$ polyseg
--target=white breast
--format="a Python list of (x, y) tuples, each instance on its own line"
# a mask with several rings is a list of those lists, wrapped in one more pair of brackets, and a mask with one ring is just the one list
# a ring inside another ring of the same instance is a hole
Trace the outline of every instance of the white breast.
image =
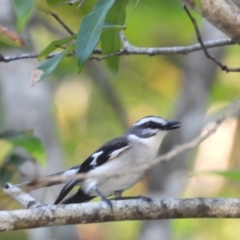
[[(137, 183), (144, 175), (145, 171), (128, 175), (126, 174), (116, 177), (104, 177), (105, 173), (116, 173), (116, 174), (133, 170), (140, 166), (151, 162), (157, 155), (160, 144), (162, 140), (166, 134), (166, 132), (160, 132), (155, 135), (149, 138), (140, 138), (134, 135), (128, 135), (130, 142), (134, 142), (128, 149), (106, 163), (90, 171), (91, 173), (104, 175), (100, 178), (88, 179), (82, 182), (82, 188), (84, 192), (95, 197), (97, 195), (91, 191), (92, 187), (97, 186), (100, 192), (105, 196), (113, 195), (115, 191), (122, 191), (127, 189), (131, 187)], [(137, 140), (138, 144), (135, 144)]]

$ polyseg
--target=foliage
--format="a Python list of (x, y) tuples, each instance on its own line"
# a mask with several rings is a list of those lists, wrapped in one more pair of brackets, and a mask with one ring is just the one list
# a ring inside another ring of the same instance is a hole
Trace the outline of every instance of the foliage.
[(31, 16), (32, 12), (32, 8), (34, 3), (34, 0), (12, 0), (14, 10), (16, 15), (17, 23), (17, 27), (18, 31), (22, 31), (25, 26), (29, 20)]
[[(18, 172), (19, 167), (24, 163), (29, 160), (33, 161), (37, 161), (43, 165), (46, 159), (45, 152), (42, 144), (39, 138), (35, 137), (31, 131), (23, 131), (9, 130), (0, 133), (0, 141), (4, 141), (10, 144), (11, 146), (3, 155), (3, 162), (0, 166), (0, 184), (2, 185), (11, 179), (16, 172)], [(21, 148), (28, 152), (31, 157), (23, 156), (19, 153), (15, 152), (16, 148)]]
[[(54, 41), (43, 51), (39, 54), (39, 59), (45, 57), (58, 48), (65, 48), (65, 44), (72, 40), (76, 40), (68, 46), (65, 50), (59, 53), (38, 67), (33, 73), (31, 83), (32, 87), (39, 81), (45, 78), (54, 71), (63, 58), (74, 50), (75, 50), (78, 69), (79, 73), (93, 52), (101, 37), (102, 49), (103, 53), (107, 54), (115, 52), (120, 49), (121, 46), (119, 36), (119, 32), (125, 21), (125, 10), (128, 0), (123, 1), (105, 0), (99, 0), (90, 13), (85, 16), (82, 21), (76, 37), (66, 37), (66, 38)], [(118, 68), (118, 57), (114, 57), (111, 61), (107, 60), (110, 68), (116, 73)], [(18, 21), (21, 26), (26, 22), (26, 18), (22, 16), (22, 12), (26, 11), (26, 8), (21, 8), (22, 11), (16, 11), (17, 16), (19, 16)], [(48, 1), (52, 5), (57, 3)], [(45, 8), (43, 11), (46, 12)], [(27, 6), (29, 7), (30, 3)]]

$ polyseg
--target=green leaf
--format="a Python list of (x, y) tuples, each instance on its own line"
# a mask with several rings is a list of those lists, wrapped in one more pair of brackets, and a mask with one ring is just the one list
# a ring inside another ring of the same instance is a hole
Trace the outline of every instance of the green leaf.
[(46, 160), (46, 156), (42, 143), (39, 138), (38, 138), (34, 136), (20, 136), (7, 141), (11, 142), (15, 147), (20, 147), (24, 148), (27, 152), (29, 152), (34, 159), (38, 160), (38, 162), (43, 166)]
[(79, 71), (81, 71), (85, 63), (93, 51), (99, 41), (103, 29), (106, 16), (110, 8), (111, 8), (115, 1), (113, 0), (99, 0), (96, 4), (92, 11), (85, 17), (84, 17), (77, 35), (76, 46), (76, 52), (77, 62), (79, 69)]
[(40, 81), (45, 78), (53, 72), (56, 68), (60, 62), (63, 58), (65, 56), (73, 51), (75, 47), (75, 44), (71, 44), (73, 45), (68, 46), (65, 50), (59, 53), (53, 57), (48, 60), (33, 71), (31, 79), (31, 84), (29, 85), (33, 86)]
[(22, 38), (15, 33), (16, 32), (11, 31), (5, 27), (1, 25), (0, 26), (0, 42), (2, 42), (8, 45), (17, 47), (24, 46), (25, 44)]
[(58, 48), (62, 46), (67, 43), (76, 38), (76, 35), (71, 35), (73, 36), (68, 37), (58, 40), (52, 42), (39, 54), (38, 59), (39, 60), (41, 60), (45, 58), (51, 53)]
[(11, 154), (6, 158), (4, 162), (0, 167), (0, 185), (4, 185), (6, 182), (10, 181), (12, 177), (18, 170), (20, 166), (24, 163), (29, 160), (19, 155), (15, 154)]
[(65, 1), (66, 0), (46, 0), (47, 4), (51, 7), (55, 7), (56, 9), (56, 6), (61, 4), (61, 3)]
[(233, 171), (207, 171), (206, 173), (217, 175), (221, 176), (227, 179), (232, 180), (240, 181), (240, 171), (236, 170), (231, 170)]
[(32, 7), (34, 3), (34, 0), (12, 0), (13, 4), (13, 7), (16, 15), (17, 23), (17, 27), (18, 31), (22, 31), (26, 24), (29, 20), (31, 16), (32, 11)]
[(46, 0), (35, 0), (34, 4), (34, 8), (35, 8), (40, 11), (46, 14), (49, 14), (50, 12), (50, 8)]
[[(124, 25), (126, 17), (126, 12), (125, 10), (129, 0), (123, 0), (121, 1), (116, 1), (112, 7), (109, 11), (106, 18), (105, 25), (103, 26), (109, 26), (112, 28), (111, 29), (102, 33), (101, 40), (102, 51), (104, 55), (105, 54), (113, 53), (117, 51), (121, 48), (121, 42), (119, 37), (119, 33), (121, 29), (119, 26), (125, 27), (122, 25)], [(115, 57), (107, 58), (106, 60), (109, 67), (116, 76), (117, 74), (119, 62), (119, 56), (113, 56)], [(113, 27), (116, 26), (115, 28)]]
[(33, 131), (21, 131), (9, 130), (11, 131), (7, 131), (0, 133), (0, 138), (4, 139), (9, 142), (15, 147), (20, 147), (27, 151), (33, 158), (39, 161), (39, 163), (43, 165), (44, 164), (46, 159), (46, 155), (42, 143), (39, 138), (35, 137), (32, 132)]

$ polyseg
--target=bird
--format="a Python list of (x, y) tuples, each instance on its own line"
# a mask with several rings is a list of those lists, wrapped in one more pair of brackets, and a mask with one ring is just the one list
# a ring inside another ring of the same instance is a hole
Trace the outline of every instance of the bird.
[[(169, 131), (180, 127), (180, 121), (169, 121), (158, 116), (146, 116), (137, 121), (121, 136), (113, 139), (105, 143), (94, 152), (81, 164), (73, 167), (61, 173), (64, 176), (68, 176), (84, 173), (89, 173), (96, 174), (100, 177), (81, 179), (75, 179), (67, 181), (57, 197), (54, 204), (67, 204), (87, 202), (96, 197), (100, 197), (102, 201), (112, 208), (112, 204), (108, 197), (113, 196), (117, 199), (122, 199), (122, 192), (130, 188), (142, 179), (148, 170), (145, 170), (119, 175), (119, 173), (133, 170), (144, 165), (149, 164), (156, 158), (163, 139)], [(75, 186), (79, 186), (78, 191), (69, 197), (66, 197)], [(108, 175), (112, 173), (112, 177)]]

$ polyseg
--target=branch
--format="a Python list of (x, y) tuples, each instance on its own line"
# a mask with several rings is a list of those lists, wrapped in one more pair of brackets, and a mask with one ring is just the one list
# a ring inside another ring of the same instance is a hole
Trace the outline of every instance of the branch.
[(16, 201), (22, 206), (25, 208), (35, 208), (41, 206), (42, 204), (33, 198), (33, 197), (26, 193), (22, 191), (18, 188), (9, 183), (7, 183), (4, 188), (3, 191), (5, 193), (15, 200)]
[(168, 161), (179, 154), (186, 150), (191, 149), (197, 146), (215, 132), (224, 120), (231, 116), (240, 109), (240, 98), (236, 100), (236, 101), (229, 105), (227, 109), (219, 116), (218, 116), (213, 125), (207, 132), (201, 135), (189, 142), (175, 147), (167, 153), (158, 157), (150, 164), (146, 164), (140, 167), (136, 166), (137, 167), (133, 170), (126, 171), (122, 172), (120, 168), (118, 173), (106, 173), (102, 174), (84, 173), (74, 175), (47, 176), (43, 177), (30, 181), (15, 185), (18, 187), (22, 187), (27, 186), (31, 189), (28, 190), (38, 189), (47, 186), (51, 186), (57, 184), (62, 183), (69, 180), (79, 179), (79, 180), (88, 178), (111, 177), (115, 176), (116, 177), (133, 173), (142, 172), (149, 170), (154, 166), (160, 163), (160, 162), (164, 162)]
[(80, 224), (132, 220), (146, 220), (186, 218), (240, 218), (240, 199), (222, 198), (217, 199), (209, 198), (194, 198), (190, 199), (170, 199), (154, 200), (150, 203), (140, 200), (126, 200), (112, 201), (113, 205), (113, 211), (102, 202), (96, 203), (88, 203), (64, 205), (47, 205), (35, 208), (24, 210), (4, 211), (0, 211), (0, 231), (8, 231), (12, 230), (25, 229), (73, 224)]
[(58, 15), (50, 11), (50, 15), (65, 29), (70, 35), (74, 35), (74, 32), (60, 19)]
[(226, 34), (229, 37), (237, 42), (240, 42), (240, 13), (239, 15), (240, 10), (239, 6), (238, 1), (226, 0), (216, 0), (212, 1), (206, 0), (183, 0), (181, 1), (197, 12), (216, 27)]
[[(118, 52), (113, 53), (105, 55), (97, 56), (93, 56), (89, 58), (92, 59), (99, 60), (99, 61), (109, 57), (127, 55), (147, 55), (151, 56), (158, 55), (182, 54), (187, 54), (193, 52), (202, 50), (202, 48), (200, 44), (196, 44), (188, 46), (180, 46), (170, 47), (154, 48), (150, 47), (148, 48), (136, 47), (132, 45), (129, 44), (127, 48), (120, 49)], [(19, 54), (11, 56), (4, 56), (0, 54), (0, 62), (8, 62), (23, 59), (34, 58), (38, 58), (38, 54), (34, 53), (27, 53), (23, 54)], [(221, 39), (219, 40), (213, 40), (204, 42), (205, 49), (224, 46), (236, 44), (233, 40), (229, 39)], [(93, 54), (102, 54), (101, 50), (97, 49), (93, 51)], [(54, 57), (54, 56), (59, 53), (52, 53), (47, 56), (47, 59)], [(68, 55), (66, 56), (71, 56), (74, 54), (72, 53)]]
[(230, 68), (225, 65), (224, 65), (213, 56), (209, 53), (205, 46), (203, 41), (199, 30), (197, 24), (196, 20), (193, 18), (190, 12), (186, 6), (185, 4), (183, 7), (186, 12), (192, 23), (197, 36), (198, 41), (200, 44), (206, 57), (211, 60), (224, 71), (229, 72), (239, 72), (240, 70), (240, 68)]

